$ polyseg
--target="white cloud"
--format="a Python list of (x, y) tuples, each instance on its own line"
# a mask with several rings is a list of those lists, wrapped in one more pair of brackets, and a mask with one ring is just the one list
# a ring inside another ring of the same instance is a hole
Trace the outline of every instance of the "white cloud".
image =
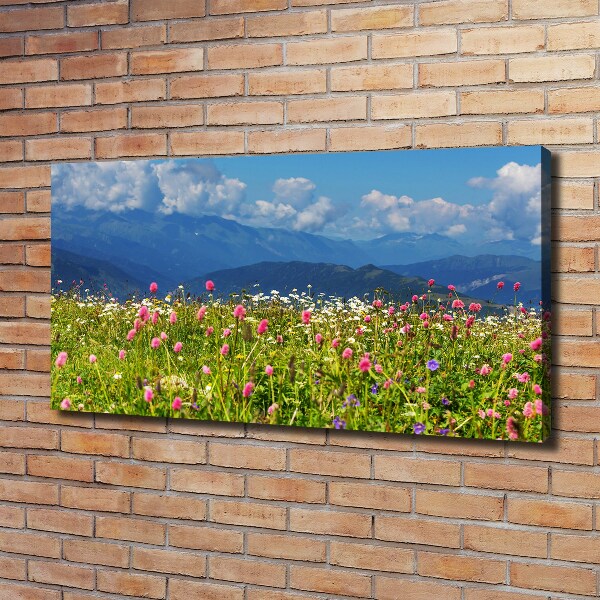
[(496, 241), (501, 240), (527, 240), (534, 244), (540, 244), (541, 176), (541, 165), (530, 166), (510, 162), (499, 168), (495, 178), (472, 178), (467, 183), (473, 187), (493, 189), (492, 199), (487, 203), (477, 205), (451, 203), (440, 197), (418, 201), (406, 196), (394, 196), (375, 189), (361, 197), (361, 206), (366, 212), (354, 226), (367, 226), (380, 234), (409, 231), (420, 234), (435, 233), (465, 239)]
[(297, 209), (302, 209), (309, 205), (313, 200), (316, 184), (307, 178), (299, 177), (285, 179), (281, 178), (276, 180), (272, 188), (275, 203), (281, 203), (288, 204)]
[(82, 206), (91, 210), (106, 210), (117, 213), (135, 209), (168, 214), (176, 212), (189, 215), (211, 214), (231, 218), (236, 215), (245, 196), (246, 184), (238, 179), (225, 177), (210, 161), (194, 160), (163, 161), (127, 161), (67, 164), (53, 166), (53, 201), (68, 207)]
[(91, 210), (106, 210), (117, 213), (134, 209), (153, 210), (160, 201), (160, 192), (152, 175), (148, 161), (61, 164), (52, 166), (52, 189), (53, 201), (68, 207), (82, 206)]
[(158, 185), (163, 195), (162, 204), (159, 208), (160, 212), (171, 214), (175, 212), (196, 216), (204, 214), (209, 214), (232, 218), (238, 215), (240, 205), (243, 201), (245, 196), (246, 184), (236, 178), (229, 178), (219, 172), (211, 163), (196, 161), (166, 161), (153, 165), (153, 171), (158, 180)]

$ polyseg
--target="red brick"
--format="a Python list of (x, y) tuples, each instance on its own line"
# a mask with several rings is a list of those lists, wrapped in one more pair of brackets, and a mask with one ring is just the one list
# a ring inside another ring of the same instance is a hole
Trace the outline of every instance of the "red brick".
[[(25, 455), (11, 452), (0, 451), (0, 473), (20, 475), (25, 475)], [(1, 514), (0, 513), (0, 526), (3, 522)]]
[(512, 562), (510, 566), (510, 575), (511, 585), (518, 587), (539, 590), (544, 590), (596, 596), (596, 572), (590, 569), (563, 567), (553, 565), (531, 564)]
[(25, 559), (20, 559), (2, 556), (4, 557), (0, 557), (0, 576), (5, 579), (23, 581), (27, 579), (26, 572), (27, 574), (27, 567)]
[[(0, 526), (20, 529), (25, 527), (25, 512), (24, 508), (12, 506), (4, 505), (0, 507)], [(2, 453), (5, 455), (8, 453)]]
[(211, 500), (210, 516), (210, 520), (217, 523), (262, 527), (269, 529), (286, 529), (286, 509), (281, 507), (266, 503), (223, 501), (218, 500)]
[(118, 0), (110, 3), (81, 4), (72, 6), (67, 6), (67, 23), (68, 27), (85, 27), (102, 25), (121, 24), (129, 23), (128, 0)]
[(130, 541), (156, 545), (163, 545), (165, 540), (165, 525), (153, 521), (127, 517), (98, 516), (96, 519), (96, 527), (95, 536), (99, 538), (105, 538)]
[(129, 457), (129, 437), (124, 435), (103, 433), (87, 433), (66, 430), (62, 432), (61, 445), (62, 452), (67, 452), (81, 454), (94, 454), (108, 456)]
[(109, 489), (102, 489), (95, 487), (73, 487), (62, 485), (61, 490), (60, 504), (65, 507), (96, 511), (128, 513), (130, 508), (130, 493), (124, 491)]
[(133, 557), (132, 564), (133, 568), (140, 570), (179, 575), (186, 575), (192, 577), (204, 577), (206, 573), (206, 560), (204, 556), (199, 556), (193, 553), (185, 552), (177, 552), (139, 547), (133, 549)]
[(43, 58), (45, 59), (35, 59), (19, 60), (3, 61), (3, 67), (0, 73), (0, 84), (24, 83), (28, 83), (57, 80), (58, 76), (58, 63), (56, 59)]
[(92, 88), (90, 84), (68, 84), (57, 86), (42, 86), (30, 87), (26, 89), (25, 102), (26, 108), (39, 108), (62, 107), (85, 105), (91, 105), (92, 101)]
[[(103, 49), (139, 48), (145, 46), (155, 46), (164, 44), (166, 40), (166, 25), (148, 25), (136, 27), (107, 29), (101, 32), (101, 44)], [(178, 41), (171, 37), (172, 42)]]
[(504, 511), (504, 501), (503, 496), (496, 496), (459, 493), (448, 493), (443, 491), (425, 490), (417, 489), (415, 512), (417, 513), (442, 517), (499, 521), (502, 520)]
[(0, 32), (9, 32), (30, 31), (48, 29), (61, 29), (64, 25), (64, 12), (63, 7), (39, 7), (33, 8), (19, 9), (7, 11), (0, 13)]
[[(47, 271), (17, 270), (7, 270), (0, 274), (0, 290), (8, 291), (50, 292), (50, 287), (49, 274)], [(34, 323), (0, 323), (0, 336), (6, 343), (12, 340), (16, 343), (30, 343), (38, 345), (48, 343), (49, 337), (48, 327), (46, 324)]]
[(286, 477), (264, 477), (252, 476), (247, 478), (247, 495), (254, 498), (269, 500), (276, 500), (292, 502), (315, 503), (324, 503), (326, 494), (325, 483), (307, 479), (294, 479)]
[(216, 552), (241, 553), (243, 549), (243, 536), (242, 532), (228, 529), (208, 527), (204, 526), (201, 527), (173, 524), (169, 526), (169, 546)]
[(327, 32), (327, 12), (324, 10), (312, 11), (255, 16), (246, 18), (246, 27), (248, 37), (273, 37), (288, 36), (309, 35)]
[(61, 456), (41, 455), (29, 455), (27, 463), (27, 473), (33, 476), (90, 482), (93, 482), (93, 461), (85, 459), (78, 459)]
[(196, 520), (203, 521), (206, 517), (206, 501), (188, 497), (189, 496), (181, 496), (150, 494), (144, 494), (135, 492), (133, 496), (133, 513), (141, 515), (177, 519)]
[(217, 75), (193, 75), (174, 78), (171, 82), (170, 87), (170, 94), (172, 99), (207, 98), (233, 96), (239, 96), (243, 94), (244, 90), (244, 77), (240, 74), (221, 74)]
[(356, 513), (347, 511), (325, 510), (293, 508), (290, 511), (290, 522), (289, 529), (293, 531), (326, 535), (332, 535), (363, 538), (370, 537), (371, 533), (371, 519), (370, 515)]
[(26, 160), (33, 161), (42, 160), (46, 161), (57, 160), (67, 160), (91, 158), (91, 152), (92, 142), (91, 138), (82, 138), (68, 137), (70, 138), (54, 139), (43, 138), (41, 139), (27, 140), (25, 146), (25, 152)]
[(24, 45), (24, 41), (23, 37), (12, 37), (0, 39), (0, 57), (19, 56), (23, 54)]
[(19, 396), (50, 396), (50, 390), (49, 379), (46, 375), (30, 374), (17, 375), (13, 373), (9, 374), (4, 374), (0, 373), (0, 387), (4, 394)]
[(57, 590), (53, 590), (46, 588), (41, 588), (33, 587), (30, 585), (24, 585), (8, 583), (0, 583), (0, 594), (12, 600), (61, 600), (60, 596), (61, 592)]
[(375, 532), (374, 537), (377, 539), (407, 543), (441, 546), (448, 548), (460, 548), (460, 525), (436, 520), (408, 517), (391, 517), (377, 515), (375, 519)]
[[(0, 168), (0, 188), (32, 188), (46, 186), (50, 186), (50, 167), (46, 165), (42, 166), (35, 166)], [(23, 221), (13, 221), (8, 225), (2, 225), (0, 228), (0, 238), (4, 241), (8, 239), (49, 239), (49, 223), (47, 219), (36, 220), (28, 219)], [(28, 232), (42, 229), (42, 231), (36, 235)], [(6, 237), (12, 231), (12, 236), (19, 235), (19, 238), (11, 237)], [(25, 231), (20, 231), (21, 226)], [(43, 225), (47, 225), (44, 231)]]
[(326, 452), (319, 450), (315, 450), (294, 448), (289, 451), (290, 461), (289, 469), (294, 472), (346, 477), (365, 478), (370, 478), (371, 460), (370, 456), (360, 453), (338, 452)]
[(49, 112), (31, 114), (19, 113), (7, 113), (0, 116), (0, 136), (26, 136), (53, 133), (57, 132), (57, 113)]
[(221, 580), (245, 583), (256, 585), (265, 585), (282, 588), (286, 586), (286, 570), (285, 565), (272, 563), (264, 561), (258, 561), (246, 558), (237, 558), (218, 556), (209, 556), (209, 568), (211, 578)]
[(217, 40), (231, 38), (241, 38), (244, 34), (244, 19), (241, 17), (233, 17), (219, 19), (184, 21), (169, 24), (170, 40), (175, 43)]
[(101, 54), (86, 56), (78, 56), (61, 59), (61, 80), (90, 79), (121, 76), (127, 74), (127, 55), (124, 53), (112, 53), (108, 54)]
[(351, 543), (332, 541), (330, 545), (330, 563), (334, 565), (379, 571), (388, 571), (396, 573), (413, 573), (415, 552), (406, 548), (399, 548), (381, 545)]
[(214, 15), (221, 14), (225, 14), (262, 11), (281, 10), (287, 8), (287, 0), (212, 0), (211, 5), (210, 14)]
[[(43, 350), (26, 350), (26, 362), (27, 370), (32, 371), (44, 372), (46, 373), (50, 372), (50, 363), (51, 363), (49, 351)], [(31, 406), (31, 402), (28, 406), (28, 411)], [(51, 411), (54, 413), (58, 413), (58, 411)]]
[(219, 155), (238, 154), (244, 152), (244, 133), (241, 131), (202, 131), (186, 133), (173, 133), (170, 137), (170, 149), (172, 154), (177, 155)]
[(214, 46), (209, 47), (207, 52), (208, 58), (208, 67), (211, 69), (237, 69), (256, 68), (270, 66), (281, 65), (283, 60), (282, 44), (269, 43), (271, 44), (238, 44)]
[(120, 486), (137, 487), (163, 490), (166, 486), (166, 469), (126, 463), (112, 462), (96, 462), (96, 481), (103, 483)]
[(371, 577), (355, 573), (350, 571), (300, 566), (290, 566), (290, 587), (295, 589), (332, 594), (350, 595), (365, 598), (371, 595)]
[(13, 294), (0, 296), (0, 310), (4, 317), (23, 317), (25, 314), (25, 300), (24, 296), (16, 296)]
[(546, 558), (547, 552), (548, 535), (544, 533), (520, 529), (508, 528), (504, 523), (497, 527), (488, 527), (466, 524), (464, 528), (464, 545), (465, 549), (489, 553), (542, 558)]
[[(440, 584), (423, 581), (412, 581), (405, 579), (401, 579), (386, 577), (375, 577), (376, 598), (379, 600), (397, 600), (399, 590), (407, 599), (414, 600), (429, 600), (433, 598), (444, 598), (444, 600), (461, 600), (461, 588), (447, 584)], [(487, 600), (491, 600), (490, 596)]]
[(209, 583), (205, 583), (176, 579), (170, 579), (169, 586), (169, 592), (170, 600), (242, 600), (244, 597), (244, 590), (239, 587)]
[(66, 133), (75, 133), (91, 131), (110, 131), (120, 129), (125, 129), (127, 126), (127, 108), (116, 108), (114, 109), (75, 111), (62, 112), (60, 116), (60, 131)]
[(206, 461), (206, 445), (204, 442), (175, 440), (170, 440), (162, 438), (133, 438), (133, 458), (147, 461), (173, 463), (198, 464), (204, 464)]
[(184, 105), (152, 106), (146, 106), (134, 107), (130, 110), (132, 114), (131, 121), (132, 128), (172, 128), (202, 125), (204, 122), (204, 107), (200, 104), (186, 104)]
[[(23, 414), (24, 404), (21, 400), (0, 399), (0, 421), (23, 421)], [(19, 357), (22, 358), (22, 353), (19, 351)], [(16, 354), (18, 352), (12, 351)]]
[(433, 460), (429, 461), (420, 459), (395, 457), (386, 455), (376, 455), (375, 460), (375, 478), (393, 481), (402, 481), (456, 486), (460, 484), (460, 463), (447, 461)]
[(154, 133), (147, 134), (134, 134), (102, 137), (96, 138), (95, 147), (95, 154), (96, 158), (142, 157), (147, 156), (166, 155), (166, 134)]
[(65, 34), (37, 35), (28, 35), (26, 41), (26, 54), (30, 55), (39, 54), (59, 54), (92, 51), (98, 49), (98, 35), (96, 31), (73, 32), (72, 31)]
[(121, 571), (101, 571), (99, 570), (97, 574), (97, 589), (107, 592), (123, 594), (127, 596), (136, 596), (145, 598), (162, 599), (166, 598), (166, 579), (162, 577), (130, 573)]
[(76, 539), (63, 539), (63, 553), (66, 560), (73, 562), (79, 562), (88, 564), (127, 568), (129, 565), (129, 547), (125, 545), (88, 540)]
[(52, 558), (60, 558), (60, 539), (57, 537), (52, 537), (35, 533), (20, 532), (4, 530), (0, 532), (0, 550), (5, 552)]
[[(6, 214), (11, 213), (23, 213), (25, 209), (25, 197), (23, 192), (0, 192), (0, 213)], [(7, 246), (3, 246), (5, 250), (14, 249), (14, 252), (18, 250), (22, 251), (22, 246)], [(22, 263), (22, 259), (21, 261), (13, 261), (12, 264), (17, 264)]]
[(171, 469), (170, 487), (174, 490), (205, 494), (233, 496), (244, 496), (244, 479), (243, 475), (228, 472), (218, 471), (182, 469)]
[(508, 502), (508, 521), (510, 522), (528, 525), (536, 525), (544, 527), (554, 527), (571, 529), (592, 530), (592, 504), (584, 504), (543, 500), (537, 500), (510, 498)]
[(51, 449), (58, 449), (58, 430), (38, 427), (20, 427), (0, 426), (0, 446), (16, 448)]
[(75, 513), (70, 511), (47, 509), (35, 509), (29, 508), (27, 512), (27, 528), (29, 529), (63, 533), (81, 536), (93, 536), (93, 517), (89, 515)]
[[(27, 193), (27, 212), (46, 213), (50, 212), (51, 206), (51, 194), (50, 190), (32, 190)], [(51, 265), (42, 265), (46, 267)]]
[(326, 542), (322, 540), (318, 540), (302, 536), (287, 534), (280, 535), (257, 533), (247, 533), (248, 554), (270, 558), (288, 560), (297, 560), (315, 562), (325, 562), (326, 558)]
[(214, 465), (225, 467), (266, 470), (285, 470), (286, 452), (284, 448), (280, 448), (264, 446), (222, 444), (211, 442), (209, 446), (209, 462)]
[(29, 481), (19, 481), (4, 479), (0, 481), (0, 500), (11, 502), (15, 502), (35, 504), (44, 504), (49, 505), (58, 504), (58, 485), (48, 483)]
[(166, 98), (166, 82), (162, 79), (142, 79), (144, 80), (121, 81), (101, 82), (96, 84), (96, 103), (101, 104), (113, 104), (129, 102), (137, 102), (157, 100), (162, 100)]
[(18, 140), (11, 140), (7, 141), (0, 141), (0, 161), (5, 162), (15, 162), (23, 160), (23, 143)]
[(172, 0), (166, 4), (161, 0), (131, 0), (131, 10), (132, 20), (137, 21), (166, 20), (164, 19), (183, 19), (193, 17), (201, 17), (205, 16), (205, 8), (204, 3), (196, 0)]
[(0, 110), (8, 110), (18, 108), (22, 108), (23, 104), (23, 92), (21, 89), (13, 88), (4, 88), (0, 90)]
[(418, 551), (417, 573), (423, 576), (454, 580), (465, 581), (483, 582), (499, 584), (505, 583), (506, 575), (506, 562), (502, 561), (450, 554), (424, 552)]
[(540, 467), (527, 467), (515, 465), (502, 465), (487, 463), (466, 463), (464, 474), (464, 485), (472, 487), (479, 487), (497, 489), (540, 492), (544, 493), (548, 491), (548, 469)]
[[(0, 262), (2, 265), (17, 264), (23, 264), (24, 260), (24, 247), (20, 244), (12, 244), (0, 244)], [(24, 197), (18, 192), (7, 192), (3, 193), (0, 193), (0, 203), (4, 204), (6, 198), (9, 202), (9, 208), (14, 207), (16, 208), (20, 202)]]
[(170, 73), (203, 70), (203, 64), (204, 50), (201, 48), (180, 48), (172, 50), (150, 51), (132, 53), (130, 59), (130, 68), (131, 74), (138, 75), (147, 75), (161, 73)]

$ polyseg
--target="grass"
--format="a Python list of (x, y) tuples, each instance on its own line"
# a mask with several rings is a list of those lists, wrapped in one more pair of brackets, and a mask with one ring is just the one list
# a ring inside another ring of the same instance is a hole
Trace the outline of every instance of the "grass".
[[(67, 293), (57, 292), (52, 297), (52, 407), (69, 410), (314, 427), (542, 442), (549, 433), (547, 406), (549, 397), (549, 315), (538, 308), (525, 309), (519, 303), (502, 314), (484, 316), (475, 306), (463, 306), (454, 290), (442, 304), (425, 289), (414, 302), (392, 305), (380, 293), (372, 304), (356, 298), (349, 301), (293, 293), (284, 298), (277, 293), (250, 295), (224, 301), (211, 297), (187, 298), (181, 289), (175, 297), (134, 299), (119, 303), (102, 294), (87, 297), (76, 288)], [(236, 305), (244, 306), (244, 319), (233, 317)], [(257, 333), (262, 320), (267, 320), (265, 333)]]

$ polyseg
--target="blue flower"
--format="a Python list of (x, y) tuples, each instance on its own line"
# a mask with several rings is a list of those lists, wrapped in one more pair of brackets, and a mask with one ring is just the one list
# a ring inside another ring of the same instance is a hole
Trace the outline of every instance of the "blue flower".
[(423, 433), (425, 430), (426, 429), (424, 424), (419, 422), (413, 424), (413, 429), (415, 434), (419, 435)]
[(346, 421), (341, 419), (337, 416), (335, 416), (333, 420), (333, 424), (336, 430), (337, 429), (345, 429), (346, 425)]
[(360, 402), (354, 394), (350, 394), (352, 395), (347, 396), (345, 400), (342, 405), (343, 408), (352, 407), (356, 407), (360, 406)]
[(438, 369), (439, 367), (439, 363), (434, 359), (432, 359), (427, 362), (427, 367), (430, 371), (434, 371)]

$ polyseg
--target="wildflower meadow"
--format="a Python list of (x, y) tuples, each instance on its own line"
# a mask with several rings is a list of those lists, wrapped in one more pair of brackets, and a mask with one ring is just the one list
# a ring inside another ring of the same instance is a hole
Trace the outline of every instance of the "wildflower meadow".
[(151, 283), (146, 294), (119, 302), (105, 292), (85, 294), (79, 285), (68, 291), (55, 290), (52, 299), (52, 406), (56, 409), (105, 413), (442, 436), (540, 442), (549, 435), (550, 362), (549, 351), (550, 314), (542, 306), (525, 306), (520, 302), (521, 284), (514, 283), (514, 304), (491, 312), (475, 302), (465, 304), (452, 284), (444, 298), (432, 293), (433, 279), (403, 304), (381, 290), (363, 298), (346, 299), (295, 291), (283, 296), (278, 292), (217, 296), (219, 281), (205, 281), (205, 293), (192, 297), (181, 287), (174, 293), (162, 293), (157, 284)]

